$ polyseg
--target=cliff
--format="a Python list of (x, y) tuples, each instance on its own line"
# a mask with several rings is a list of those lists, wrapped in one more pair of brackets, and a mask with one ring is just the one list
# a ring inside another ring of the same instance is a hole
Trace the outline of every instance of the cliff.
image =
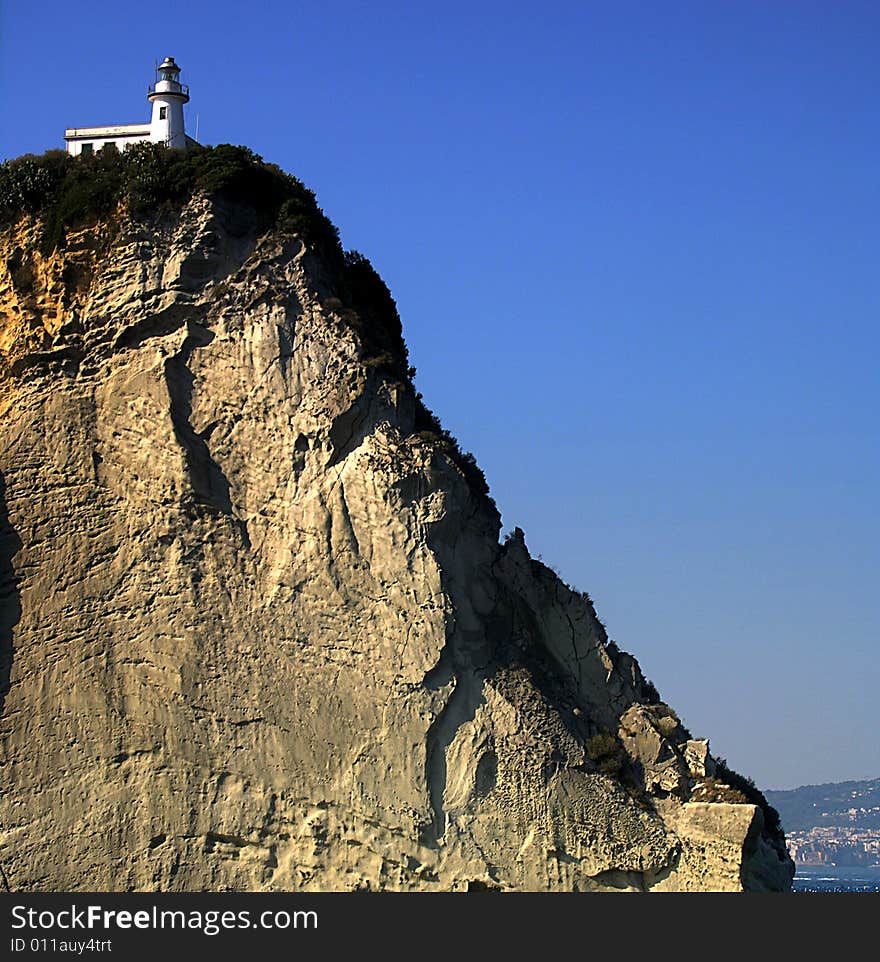
[(3, 709), (0, 719), (0, 867), (12, 890), (727, 890), (788, 888), (793, 870), (773, 811), (694, 739), (643, 678), (635, 660), (610, 643), (591, 603), (530, 556), (521, 531), (499, 544), (500, 518), (475, 465), (439, 427), (415, 393), (393, 303), (365, 260), (343, 256), (315, 207), (293, 218), (282, 197), (270, 210), (245, 188), (188, 183), (173, 201), (139, 206), (117, 192), (86, 216), (68, 217), (37, 201), (8, 214), (0, 239), (0, 473), (0, 581)]

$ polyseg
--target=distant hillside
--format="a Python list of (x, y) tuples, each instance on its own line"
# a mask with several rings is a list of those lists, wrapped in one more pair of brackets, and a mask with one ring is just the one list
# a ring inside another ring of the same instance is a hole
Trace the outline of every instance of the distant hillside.
[(766, 799), (779, 812), (785, 833), (803, 832), (816, 827), (843, 827), (880, 831), (880, 778), (866, 781), (852, 781), (808, 786), (786, 791), (765, 791)]

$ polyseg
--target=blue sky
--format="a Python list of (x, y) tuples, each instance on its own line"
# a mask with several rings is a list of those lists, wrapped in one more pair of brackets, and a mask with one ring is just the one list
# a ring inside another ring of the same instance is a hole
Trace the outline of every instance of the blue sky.
[(714, 750), (767, 788), (880, 775), (875, 696), (880, 668), (878, 381), (878, 61), (879, 5), (863, 1), (531, 3), (267, 2), (246, 6), (218, 0), (160, 7), (122, 2), (81, 5), (45, 1), (0, 7), (0, 157), (61, 146), (64, 126), (147, 121), (153, 60), (174, 55), (192, 89), (187, 125), (205, 143), (244, 143), (308, 183), (350, 247), (367, 253), (396, 296), (424, 398), (485, 469), (506, 526), (521, 525), (532, 552), (592, 596), (612, 636), (633, 654), (696, 735), (710, 736)]

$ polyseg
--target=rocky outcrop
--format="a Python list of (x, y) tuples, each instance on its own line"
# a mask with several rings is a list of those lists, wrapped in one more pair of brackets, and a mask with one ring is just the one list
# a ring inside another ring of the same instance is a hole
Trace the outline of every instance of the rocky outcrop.
[(644, 680), (634, 659), (610, 644), (590, 602), (529, 555), (521, 531), (499, 544), (499, 513), (440, 434), (422, 427), (414, 387), (365, 350), (364, 313), (346, 299), (335, 271), (294, 233), (260, 232), (250, 208), (196, 196), (181, 209), (135, 221), (125, 214), (70, 234), (63, 250), (40, 254), (38, 221), (25, 218), (1, 238), (0, 299), (2, 369), (0, 559), (0, 681), (6, 694), (0, 722), (0, 861), (10, 888), (33, 890), (474, 890), (606, 890), (787, 888), (793, 873), (778, 830), (768, 828), (755, 804), (691, 800), (699, 780), (716, 779), (707, 743), (692, 738)]

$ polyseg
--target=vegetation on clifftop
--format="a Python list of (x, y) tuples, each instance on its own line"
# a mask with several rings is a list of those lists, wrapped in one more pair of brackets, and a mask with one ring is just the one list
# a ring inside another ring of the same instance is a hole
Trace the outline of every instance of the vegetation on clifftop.
[(225, 144), (174, 151), (160, 144), (138, 143), (123, 152), (104, 149), (94, 154), (75, 158), (60, 150), (51, 150), (42, 155), (25, 155), (0, 165), (0, 223), (8, 223), (24, 213), (39, 215), (45, 224), (42, 245), (44, 254), (64, 245), (67, 231), (109, 215), (122, 202), (134, 217), (165, 207), (179, 206), (197, 192), (251, 205), (257, 213), (262, 230), (275, 225), (283, 229), (295, 231), (338, 265), (343, 256), (337, 229), (318, 206), (314, 194), (295, 177), (266, 162), (248, 148)]
[(716, 764), (717, 776), (734, 790), (740, 793), (746, 801), (757, 806), (762, 811), (765, 822), (765, 827), (770, 834), (782, 831), (779, 813), (769, 802), (765, 796), (756, 786), (752, 779), (742, 775), (730, 768), (724, 758), (716, 758)]

